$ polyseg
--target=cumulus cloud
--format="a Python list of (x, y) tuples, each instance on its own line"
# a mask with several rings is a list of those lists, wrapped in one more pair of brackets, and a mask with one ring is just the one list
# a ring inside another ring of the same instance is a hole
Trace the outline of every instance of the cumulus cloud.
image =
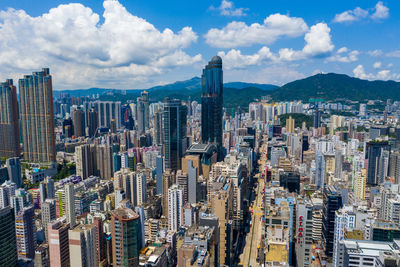
[(400, 80), (400, 74), (394, 73), (393, 73), (389, 70), (383, 70), (379, 71), (375, 74), (371, 73), (367, 73), (364, 68), (364, 66), (360, 64), (355, 68), (353, 69), (353, 73), (356, 78), (371, 80)]
[(233, 49), (226, 53), (221, 51), (217, 54), (223, 59), (225, 68), (230, 69), (237, 69), (244, 68), (249, 66), (258, 65), (268, 61), (276, 61), (277, 57), (271, 52), (269, 48), (264, 46), (259, 51), (252, 55), (243, 55), (240, 50)]
[(374, 57), (381, 56), (383, 53), (383, 51), (379, 49), (375, 49), (377, 50), (368, 51), (367, 54)]
[(210, 9), (213, 10), (218, 10), (220, 13), (220, 15), (227, 16), (235, 16), (239, 17), (242, 16), (246, 16), (246, 10), (247, 12), (248, 8), (235, 8), (233, 1), (223, 0), (222, 1), (219, 7), (215, 8), (217, 7), (211, 6)]
[(363, 9), (359, 7), (357, 7), (354, 9), (345, 11), (339, 14), (336, 14), (333, 20), (334, 22), (341, 23), (350, 23), (355, 21), (359, 21), (363, 19), (368, 18), (375, 20), (379, 20), (384, 19), (389, 17), (389, 8), (385, 6), (384, 5), (382, 1), (379, 1), (375, 6), (374, 8), (367, 9)]
[[(273, 53), (268, 47), (264, 46), (259, 50), (256, 53), (248, 55), (242, 54), (241, 50), (237, 49), (232, 49), (227, 52), (221, 51), (217, 54), (224, 60), (224, 67), (228, 69), (241, 69), (250, 66), (260, 65), (267, 62), (276, 63), (301, 60), (318, 57), (324, 57), (329, 56), (334, 48), (331, 40), (330, 29), (325, 23), (319, 23), (312, 26), (309, 31), (304, 35), (305, 45), (302, 50), (295, 50), (291, 48), (281, 48), (278, 53)], [(354, 51), (348, 52), (346, 47), (339, 49), (341, 54), (346, 53), (340, 57), (346, 57), (349, 62), (358, 56), (358, 51)]]
[(396, 51), (389, 52), (385, 55), (388, 57), (397, 58), (400, 58), (400, 50), (394, 50)]
[(371, 16), (372, 19), (384, 19), (389, 17), (389, 8), (385, 6), (384, 6), (382, 1), (380, 1), (376, 4), (375, 9), (375, 11)]
[(297, 37), (303, 35), (309, 28), (302, 18), (292, 17), (280, 14), (272, 14), (264, 20), (263, 24), (255, 23), (248, 25), (243, 22), (233, 21), (221, 29), (213, 28), (208, 31), (205, 35), (206, 43), (214, 47), (225, 48), (231, 48), (249, 46), (256, 44), (264, 44), (262, 45), (270, 44), (282, 37)]
[(353, 62), (358, 60), (358, 56), (360, 53), (359, 51), (355, 50), (350, 51), (347, 47), (343, 47), (339, 49), (338, 49), (335, 54), (326, 59), (328, 60), (326, 61), (339, 62), (346, 63)]
[[(67, 83), (73, 83), (85, 86), (96, 85), (87, 83), (98, 77), (107, 81), (118, 80), (122, 77), (129, 77), (129, 82), (143, 81), (147, 75), (156, 75), (164, 72), (169, 68), (177, 66), (190, 65), (201, 60), (201, 55), (189, 56), (183, 50), (198, 40), (197, 34), (189, 27), (184, 27), (179, 32), (174, 32), (168, 28), (161, 31), (145, 20), (130, 13), (116, 0), (105, 0), (103, 4), (104, 8), (103, 18), (104, 22), (100, 24), (100, 16), (87, 7), (81, 4), (73, 4), (61, 5), (38, 17), (32, 17), (22, 10), (9, 9), (4, 11), (0, 11), (0, 64), (2, 73), (18, 73), (31, 71), (48, 65), (54, 74), (55, 84)], [(130, 88), (135, 86), (131, 84)]]
[(373, 67), (374, 69), (378, 69), (382, 67), (382, 63), (380, 62), (376, 62), (373, 64)]
[(302, 50), (294, 50), (290, 48), (284, 48), (279, 50), (279, 55), (282, 60), (290, 61), (308, 58), (313, 57), (323, 57), (328, 55), (334, 50), (334, 46), (331, 40), (330, 29), (326, 23), (318, 23), (310, 28), (309, 32), (306, 33), (304, 38), (306, 43)]

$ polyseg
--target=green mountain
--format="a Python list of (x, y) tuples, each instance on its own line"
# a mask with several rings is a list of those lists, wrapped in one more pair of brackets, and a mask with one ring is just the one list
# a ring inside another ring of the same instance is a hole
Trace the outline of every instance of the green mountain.
[[(267, 95), (266, 91), (259, 88), (253, 87), (249, 87), (241, 89), (232, 88), (228, 88), (224, 87), (223, 100), (224, 98), (224, 106), (229, 109), (233, 108), (235, 109), (239, 107), (239, 106), (246, 110), (247, 110), (249, 103), (261, 99), (261, 97)], [(149, 93), (149, 97), (151, 102), (163, 101), (166, 97), (179, 99), (186, 100), (190, 97), (192, 101), (201, 101), (201, 90), (199, 89), (193, 90), (184, 88), (186, 89), (170, 90), (154, 90)], [(106, 101), (120, 101), (124, 103), (130, 100), (136, 101), (137, 93), (142, 91), (138, 91), (136, 92), (128, 92), (125, 94), (116, 93), (110, 94), (104, 94), (100, 96), (100, 99)]]
[(376, 99), (385, 100), (387, 99), (400, 100), (400, 83), (393, 81), (371, 81), (355, 78), (342, 74), (329, 73), (327, 74), (319, 74), (303, 79), (294, 81), (284, 85), (271, 93), (272, 98), (276, 100), (300, 100), (307, 101), (311, 98), (322, 98), (326, 100), (344, 99), (357, 100)]

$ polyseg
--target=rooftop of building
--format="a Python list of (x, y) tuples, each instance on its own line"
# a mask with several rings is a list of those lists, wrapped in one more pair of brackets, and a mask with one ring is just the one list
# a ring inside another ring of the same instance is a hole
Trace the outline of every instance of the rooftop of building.
[(206, 144), (200, 143), (194, 143), (196, 144), (192, 144), (187, 150), (186, 153), (191, 154), (212, 154), (216, 149), (215, 145), (211, 143), (204, 143)]
[(111, 214), (119, 219), (124, 220), (134, 220), (139, 218), (139, 215), (132, 210), (133, 209), (125, 208), (119, 208), (112, 211)]

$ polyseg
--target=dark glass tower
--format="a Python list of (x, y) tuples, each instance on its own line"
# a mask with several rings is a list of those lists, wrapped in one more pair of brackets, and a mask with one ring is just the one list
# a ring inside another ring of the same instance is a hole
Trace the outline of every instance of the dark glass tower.
[(218, 56), (214, 56), (203, 71), (201, 83), (202, 91), (202, 119), (201, 123), (202, 127), (202, 142), (205, 143), (210, 142), (215, 143), (218, 148), (219, 153), (219, 157), (221, 157), (222, 140), (223, 132), (223, 80), (222, 59)]
[(166, 98), (164, 104), (163, 118), (164, 126), (164, 147), (165, 169), (171, 169), (176, 170), (181, 169), (181, 160), (186, 149), (186, 134), (187, 112), (187, 106), (182, 105), (181, 101), (176, 99), (172, 100)]
[(390, 153), (391, 147), (387, 141), (371, 141), (367, 143), (367, 151), (366, 155), (368, 160), (367, 179), (367, 184), (374, 186), (381, 184), (388, 172), (389, 166)]
[(333, 253), (333, 249), (335, 220), (335, 212), (343, 206), (342, 197), (338, 190), (332, 186), (326, 186), (323, 191), (323, 203), (322, 226), (322, 234), (323, 244), (326, 256), (332, 257)]

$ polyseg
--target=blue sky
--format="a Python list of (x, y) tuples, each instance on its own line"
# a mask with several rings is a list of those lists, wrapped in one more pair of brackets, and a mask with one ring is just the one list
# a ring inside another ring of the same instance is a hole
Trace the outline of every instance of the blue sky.
[(118, 88), (144, 88), (199, 76), (202, 68), (213, 55), (218, 54), (224, 59), (224, 81), (240, 81), (281, 84), (321, 72), (338, 72), (365, 79), (400, 80), (400, 3), (396, 1), (305, 1), (289, 0), (184, 1), (88, 0), (79, 2), (54, 0), (1, 0), (0, 5), (0, 79), (12, 78), (16, 79), (42, 67), (51, 67), (54, 89), (70, 89), (95, 87)]

